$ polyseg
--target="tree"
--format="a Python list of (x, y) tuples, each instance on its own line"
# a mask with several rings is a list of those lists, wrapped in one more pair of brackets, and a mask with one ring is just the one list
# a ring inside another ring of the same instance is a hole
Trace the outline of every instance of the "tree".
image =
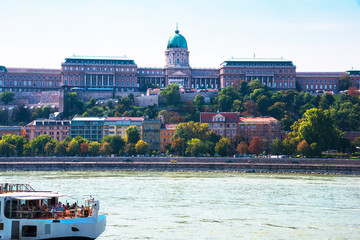
[(167, 85), (165, 89), (160, 92), (160, 96), (161, 96), (165, 104), (169, 106), (177, 105), (180, 101), (180, 96), (179, 85), (175, 83), (172, 84), (168, 85)]
[(283, 153), (283, 148), (282, 141), (278, 138), (276, 138), (273, 142), (271, 146), (271, 153), (275, 155), (279, 155)]
[(46, 156), (54, 156), (55, 151), (56, 143), (55, 141), (49, 141), (51, 142), (47, 142), (44, 148), (44, 152)]
[(26, 123), (30, 122), (31, 118), (31, 114), (29, 110), (27, 108), (26, 109), (24, 104), (19, 104), (13, 109), (12, 116), (12, 121), (15, 122), (19, 123), (20, 122)]
[(149, 149), (149, 144), (142, 140), (140, 140), (136, 143), (135, 147), (136, 151), (137, 154), (142, 155), (146, 155), (144, 154), (148, 153)]
[(127, 144), (126, 145), (125, 150), (125, 154), (129, 155), (127, 156), (132, 156), (136, 154), (136, 150), (135, 145), (134, 143), (129, 143)]
[(67, 153), (66, 149), (67, 147), (67, 143), (64, 141), (60, 141), (62, 142), (56, 142), (56, 143), (55, 147), (54, 152), (56, 156), (65, 156)]
[(103, 156), (107, 156), (111, 154), (112, 150), (110, 144), (107, 142), (103, 142), (101, 147), (100, 150), (100, 151)]
[(355, 87), (350, 87), (348, 90), (348, 95), (352, 96), (353, 97), (358, 97), (360, 95), (360, 91)]
[(194, 105), (198, 107), (203, 106), (205, 103), (205, 97), (202, 95), (196, 95), (195, 99), (193, 101)]
[(242, 113), (242, 116), (258, 116), (259, 114), (258, 109), (258, 105), (254, 102), (251, 100), (246, 101), (243, 105), (243, 109), (244, 107), (245, 112)]
[(184, 122), (184, 118), (181, 116), (176, 112), (169, 111), (165, 110), (163, 110), (159, 112), (159, 116), (163, 116), (165, 125), (166, 124), (172, 124)]
[(218, 143), (216, 143), (215, 148), (215, 152), (219, 154), (221, 156), (227, 156), (229, 155), (229, 151), (231, 147), (231, 144), (229, 139), (224, 137), (220, 139)]
[(75, 113), (81, 114), (83, 110), (84, 105), (82, 100), (80, 100), (80, 99), (76, 92), (68, 92), (65, 97), (64, 102), (64, 112), (68, 115), (77, 114)]
[(109, 143), (112, 150), (112, 154), (113, 154), (117, 155), (122, 154), (125, 146), (125, 140), (119, 135), (115, 135), (113, 136), (108, 136), (104, 137), (103, 141)]
[(201, 140), (197, 138), (190, 139), (187, 143), (186, 155), (191, 156), (199, 156), (203, 154), (206, 154), (206, 150), (207, 150), (205, 143), (201, 141)]
[(310, 147), (306, 141), (307, 140), (302, 140), (297, 146), (297, 153), (298, 151), (301, 155), (305, 156), (308, 156), (310, 152)]
[(92, 156), (98, 156), (100, 152), (101, 144), (95, 141), (91, 142), (89, 144), (89, 154)]
[(171, 145), (172, 145), (171, 147), (171, 151), (177, 155), (183, 155), (185, 152), (186, 147), (186, 143), (185, 139), (180, 137), (175, 137), (177, 138), (174, 138)]
[(320, 99), (319, 106), (323, 109), (329, 109), (329, 108), (335, 101), (335, 99), (332, 94), (328, 93), (326, 93), (321, 96), (321, 101)]
[(312, 143), (317, 143), (317, 147), (321, 150), (332, 149), (337, 149), (341, 136), (340, 131), (336, 128), (328, 110), (325, 110), (313, 108), (306, 111), (303, 118), (294, 123), (293, 127), (293, 132), (291, 136), (298, 138), (299, 141), (305, 140), (311, 146)]
[(351, 79), (349, 75), (346, 72), (339, 80), (339, 90), (341, 91), (348, 90), (352, 85)]
[(208, 125), (207, 123), (199, 124), (201, 123), (196, 123), (192, 121), (185, 123), (181, 123), (177, 125), (175, 135), (174, 133), (173, 139), (178, 138), (178, 137), (183, 138), (186, 142), (191, 139), (193, 138), (197, 138), (203, 141), (206, 141), (211, 131), (209, 130)]
[(232, 107), (234, 102), (238, 97), (238, 95), (237, 94), (232, 86), (230, 86), (223, 88), (219, 93), (217, 99), (217, 100), (219, 111), (226, 112), (230, 111)]
[(78, 141), (74, 139), (73, 139), (68, 143), (67, 152), (70, 156), (74, 156), (79, 154), (80, 152), (80, 145)]
[(241, 113), (243, 110), (242, 105), (243, 105), (241, 101), (239, 100), (235, 100), (232, 107), (232, 111), (235, 112)]
[(131, 143), (136, 144), (140, 139), (140, 134), (136, 126), (131, 126), (127, 128), (126, 131), (125, 139), (126, 143)]
[(23, 151), (24, 145), (28, 143), (28, 142), (24, 137), (20, 135), (21, 136), (15, 135), (7, 134), (2, 136), (2, 140), (6, 141), (7, 143), (11, 144), (16, 147), (15, 148), (17, 156), (21, 156), (23, 155)]
[(249, 146), (248, 149), (249, 152), (257, 155), (258, 156), (261, 152), (262, 154), (263, 149), (263, 145), (262, 140), (260, 137), (254, 137), (251, 141)]
[(248, 146), (246, 142), (244, 141), (243, 141), (239, 143), (237, 147), (237, 149), (238, 153), (243, 155), (247, 153)]
[(37, 137), (35, 137), (31, 142), (30, 140), (30, 145), (31, 149), (37, 156), (40, 155), (44, 155), (44, 148), (47, 143), (51, 141), (56, 141), (53, 139), (48, 135), (41, 135)]
[(11, 144), (10, 144), (4, 140), (0, 140), (0, 156), (5, 157), (14, 156), (15, 154), (15, 146)]
[(6, 105), (13, 101), (14, 99), (15, 93), (13, 92), (7, 91), (3, 91), (5, 92), (1, 92), (0, 95), (0, 101), (4, 103)]
[(80, 144), (80, 149), (79, 153), (84, 155), (88, 155), (87, 154), (89, 151), (89, 143), (85, 142), (84, 142)]

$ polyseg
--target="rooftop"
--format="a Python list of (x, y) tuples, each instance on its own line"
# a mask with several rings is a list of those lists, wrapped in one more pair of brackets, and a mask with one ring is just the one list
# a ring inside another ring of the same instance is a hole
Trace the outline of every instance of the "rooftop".
[(240, 117), (239, 120), (239, 122), (248, 123), (268, 123), (272, 122), (274, 123), (279, 122), (278, 120), (272, 117)]
[(107, 118), (103, 117), (80, 117), (76, 116), (70, 121), (103, 121)]
[(104, 120), (107, 121), (143, 121), (144, 119), (144, 117), (108, 117)]
[(70, 59), (89, 60), (133, 60), (125, 56), (93, 56), (77, 55), (73, 54), (75, 55), (66, 58), (66, 59)]
[(344, 75), (346, 73), (344, 72), (297, 72), (296, 75), (296, 77), (340, 77)]
[(51, 69), (33, 68), (7, 68), (7, 72), (10, 73), (36, 73), (53, 74), (61, 74), (61, 70), (59, 69)]
[(229, 59), (226, 61), (230, 61), (247, 62), (290, 62), (292, 61), (281, 58), (233, 58), (233, 57)]

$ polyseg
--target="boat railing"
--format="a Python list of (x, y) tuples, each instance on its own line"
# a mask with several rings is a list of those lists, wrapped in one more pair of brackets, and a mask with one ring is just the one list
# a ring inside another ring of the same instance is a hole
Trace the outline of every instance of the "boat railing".
[(35, 192), (35, 190), (28, 184), (18, 184), (4, 183), (0, 183), (0, 194), (4, 193), (13, 192)]
[(89, 217), (93, 215), (93, 212), (89, 209), (85, 209), (77, 208), (79, 209), (61, 210), (36, 210), (32, 211), (30, 210), (12, 211), (9, 218), (14, 219), (57, 219), (74, 218), (78, 218)]

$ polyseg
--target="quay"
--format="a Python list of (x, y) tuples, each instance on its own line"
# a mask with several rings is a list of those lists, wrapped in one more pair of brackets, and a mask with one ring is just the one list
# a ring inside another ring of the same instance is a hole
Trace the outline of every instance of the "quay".
[(266, 172), (277, 173), (310, 173), (333, 174), (339, 174), (360, 175), (360, 159), (343, 159), (299, 158), (281, 158), (277, 159), (269, 158), (241, 158), (199, 157), (9, 157), (7, 158), (0, 158), (0, 171), (208, 171), (231, 172), (239, 172), (262, 173)]

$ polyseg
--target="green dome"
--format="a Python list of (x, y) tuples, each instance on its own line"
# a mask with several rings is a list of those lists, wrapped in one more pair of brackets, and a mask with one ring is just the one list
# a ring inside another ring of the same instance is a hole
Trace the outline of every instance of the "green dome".
[(174, 35), (172, 35), (169, 39), (167, 46), (168, 50), (170, 48), (183, 48), (187, 49), (187, 42), (184, 36), (180, 35), (178, 30), (176, 30)]

